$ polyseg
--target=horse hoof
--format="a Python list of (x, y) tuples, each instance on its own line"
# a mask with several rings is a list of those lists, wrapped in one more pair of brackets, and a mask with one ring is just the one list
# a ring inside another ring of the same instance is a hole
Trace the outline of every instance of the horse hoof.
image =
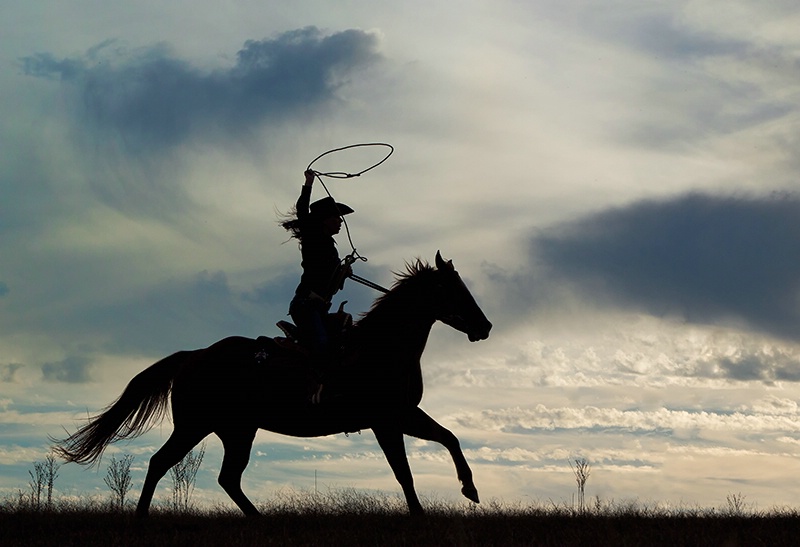
[(476, 503), (480, 503), (477, 489), (474, 486), (470, 487), (466, 486), (462, 488), (461, 493), (467, 498)]

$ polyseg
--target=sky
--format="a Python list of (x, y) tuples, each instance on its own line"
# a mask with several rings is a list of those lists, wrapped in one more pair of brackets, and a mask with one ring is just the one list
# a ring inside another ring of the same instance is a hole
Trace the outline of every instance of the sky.
[[(421, 407), (460, 438), (483, 500), (572, 504), (576, 487), (569, 461), (585, 457), (591, 464), (586, 497), (676, 506), (724, 507), (727, 495), (740, 494), (755, 508), (796, 507), (800, 491), (800, 159), (800, 8), (790, 0), (587, 1), (341, 2), (151, 2), (0, 2), (0, 384), (0, 495), (26, 490), (29, 470), (47, 454), (50, 443), (114, 400), (136, 373), (174, 351), (204, 347), (228, 335), (274, 336), (300, 275), (299, 251), (277, 223), (296, 201), (308, 163), (324, 151), (356, 143), (386, 142), (395, 148), (388, 161), (359, 178), (326, 181), (331, 194), (357, 211), (347, 219), (354, 246), (368, 261), (355, 265), (357, 274), (387, 286), (409, 260), (433, 260), (437, 250), (452, 261), (495, 326), (488, 340), (473, 344), (441, 323), (434, 327), (422, 362), (426, 389)], [(286, 489), (349, 488), (400, 493), (371, 432), (297, 440), (260, 431), (244, 479), (244, 489), (258, 504)], [(109, 495), (102, 479), (110, 455), (133, 454), (133, 495), (138, 494), (149, 457), (172, 431), (168, 420), (135, 441), (112, 446), (97, 469), (63, 466), (55, 488), (61, 496)], [(459, 500), (459, 484), (444, 448), (408, 438), (406, 444), (418, 491), (429, 498)], [(194, 498), (202, 504), (230, 503), (215, 481), (222, 457), (220, 441), (209, 436)], [(364, 148), (326, 156), (315, 169), (355, 172), (381, 160), (385, 149)], [(350, 283), (341, 295), (354, 315), (367, 310), (376, 292)], [(162, 481), (156, 498), (169, 499), (168, 479)], [(345, 234), (339, 234), (340, 253), (351, 250)]]

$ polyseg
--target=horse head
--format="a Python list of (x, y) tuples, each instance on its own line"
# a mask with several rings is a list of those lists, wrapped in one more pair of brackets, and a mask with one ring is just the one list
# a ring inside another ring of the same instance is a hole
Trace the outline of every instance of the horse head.
[(466, 333), (471, 343), (488, 338), (492, 325), (483, 312), (453, 266), (452, 260), (444, 260), (438, 250), (436, 256), (436, 267), (440, 280), (436, 287), (436, 319), (461, 332)]

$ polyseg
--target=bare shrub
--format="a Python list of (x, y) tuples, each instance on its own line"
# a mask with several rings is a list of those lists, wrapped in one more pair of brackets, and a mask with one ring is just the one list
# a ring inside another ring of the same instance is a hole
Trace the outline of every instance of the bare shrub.
[(197, 453), (192, 449), (183, 459), (170, 469), (170, 476), (173, 484), (172, 495), (172, 509), (179, 512), (188, 512), (190, 505), (190, 499), (195, 487), (197, 473), (202, 462), (205, 452), (205, 443), (202, 443)]
[(729, 493), (726, 497), (727, 507), (725, 513), (729, 516), (734, 516), (738, 517), (744, 515), (746, 509), (745, 498), (747, 497), (740, 492), (735, 494)]
[(51, 453), (46, 456), (44, 461), (34, 463), (34, 469), (28, 471), (30, 478), (29, 482), (31, 507), (36, 510), (41, 510), (44, 502), (46, 509), (52, 508), (52, 500), (55, 480), (58, 478), (58, 470), (61, 465), (56, 463), (56, 457)]
[(130, 469), (134, 456), (126, 453), (121, 460), (117, 460), (115, 455), (112, 455), (104, 481), (112, 492), (114, 505), (120, 510), (124, 509), (125, 499), (127, 494), (131, 488), (132, 482)]
[(578, 491), (578, 506), (580, 511), (582, 512), (586, 509), (585, 502), (585, 485), (591, 473), (591, 467), (587, 459), (583, 458), (575, 458), (573, 468), (571, 460), (570, 465), (572, 468), (575, 475)]

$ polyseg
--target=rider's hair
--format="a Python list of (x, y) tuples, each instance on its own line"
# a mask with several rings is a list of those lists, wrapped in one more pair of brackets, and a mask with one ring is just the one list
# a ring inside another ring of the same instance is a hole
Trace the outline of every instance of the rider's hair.
[(292, 235), (290, 236), (302, 242), (302, 236), (310, 230), (321, 229), (322, 225), (320, 221), (312, 215), (310, 215), (302, 222), (298, 217), (296, 207), (292, 207), (286, 214), (282, 215), (283, 218), (279, 221), (280, 225)]

